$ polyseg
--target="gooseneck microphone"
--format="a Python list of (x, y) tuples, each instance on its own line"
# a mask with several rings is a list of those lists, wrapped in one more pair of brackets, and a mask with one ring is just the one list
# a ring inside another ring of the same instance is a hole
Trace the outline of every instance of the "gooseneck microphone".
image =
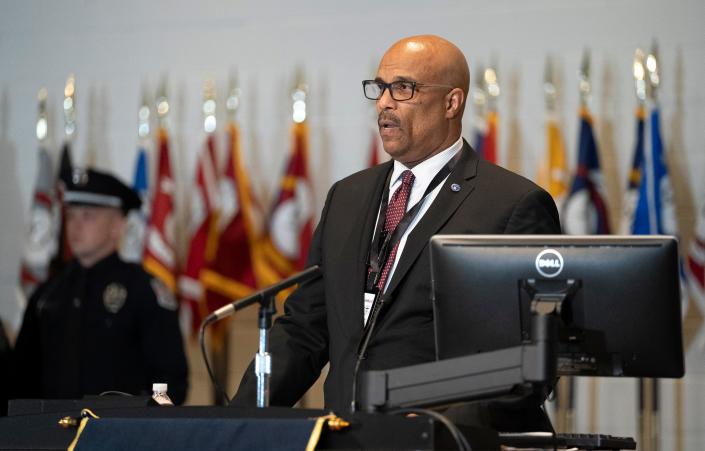
[(216, 379), (209, 362), (205, 347), (205, 330), (207, 326), (253, 304), (257, 303), (261, 305), (258, 321), (260, 332), (260, 349), (256, 356), (258, 384), (258, 407), (265, 407), (268, 403), (268, 383), (271, 371), (271, 357), (267, 351), (267, 331), (271, 326), (272, 315), (275, 313), (274, 296), (281, 291), (292, 286), (316, 279), (322, 275), (321, 267), (315, 265), (252, 294), (217, 309), (204, 319), (199, 329), (199, 340), (203, 359), (212, 383), (227, 405), (229, 398)]
[(320, 266), (314, 265), (304, 270), (252, 294), (222, 307), (211, 313), (202, 323), (208, 325), (214, 322), (231, 315), (237, 311), (247, 307), (255, 303), (263, 303), (270, 297), (291, 286), (315, 279), (321, 276), (321, 271)]

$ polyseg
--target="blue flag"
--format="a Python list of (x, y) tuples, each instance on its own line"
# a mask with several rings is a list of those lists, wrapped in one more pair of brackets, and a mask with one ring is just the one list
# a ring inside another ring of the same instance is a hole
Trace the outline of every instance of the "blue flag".
[(484, 155), (484, 151), (483, 147), (485, 136), (484, 132), (481, 129), (477, 128), (476, 130), (475, 128), (474, 141), (473, 148), (478, 154), (478, 155), (482, 157)]
[(145, 148), (140, 146), (137, 156), (134, 173), (133, 187), (140, 197), (142, 201), (142, 206), (140, 210), (133, 210), (128, 214), (127, 223), (127, 227), (121, 248), (121, 256), (126, 261), (138, 263), (142, 261), (143, 250), (150, 204), (148, 200), (149, 184), (148, 156)]
[(145, 201), (148, 189), (148, 162), (146, 150), (141, 146), (138, 152), (134, 175), (133, 187), (144, 201)]
[(638, 105), (636, 112), (636, 132), (635, 145), (632, 163), (628, 176), (627, 185), (623, 207), (623, 212), (622, 221), (620, 227), (620, 233), (627, 235), (632, 233), (632, 228), (636, 208), (639, 197), (639, 192), (642, 179), (645, 139), (645, 126), (646, 112), (643, 105)]
[(583, 107), (580, 112), (580, 130), (578, 146), (578, 160), (570, 191), (563, 208), (563, 220), (564, 232), (568, 234), (606, 234), (610, 233), (609, 223), (597, 146), (593, 132), (592, 119), (587, 109)]
[(677, 229), (673, 199), (673, 194), (664, 153), (660, 130), (660, 113), (658, 108), (654, 108), (650, 116), (650, 134), (651, 140), (649, 148), (650, 152), (645, 153), (638, 199), (632, 225), (632, 234), (662, 234), (677, 235)]
[[(654, 107), (650, 115), (650, 145), (644, 155), (639, 190), (639, 196), (636, 206), (632, 228), (632, 233), (636, 235), (655, 234), (662, 234), (678, 236), (678, 232), (672, 186), (670, 180), (660, 129), (660, 112), (658, 107)], [(686, 313), (688, 301), (683, 261), (679, 258), (679, 265), (681, 285), (681, 302), (682, 316)]]

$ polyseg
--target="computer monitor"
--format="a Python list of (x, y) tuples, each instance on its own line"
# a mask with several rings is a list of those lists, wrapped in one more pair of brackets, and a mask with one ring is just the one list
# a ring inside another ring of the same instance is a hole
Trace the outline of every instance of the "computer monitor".
[(439, 235), (432, 238), (430, 246), (432, 287), (437, 358), (445, 359), (517, 346), (531, 340), (532, 304), (539, 309), (559, 300), (561, 322), (558, 347), (558, 375), (571, 375), (649, 377), (681, 377), (684, 373), (677, 239), (666, 236), (557, 236), (545, 235), (527, 236)]

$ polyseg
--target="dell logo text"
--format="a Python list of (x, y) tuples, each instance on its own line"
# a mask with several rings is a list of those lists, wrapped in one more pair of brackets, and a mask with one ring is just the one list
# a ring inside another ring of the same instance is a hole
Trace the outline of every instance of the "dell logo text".
[(535, 265), (538, 273), (547, 278), (556, 277), (563, 270), (563, 257), (556, 249), (545, 249), (538, 254), (535, 261)]

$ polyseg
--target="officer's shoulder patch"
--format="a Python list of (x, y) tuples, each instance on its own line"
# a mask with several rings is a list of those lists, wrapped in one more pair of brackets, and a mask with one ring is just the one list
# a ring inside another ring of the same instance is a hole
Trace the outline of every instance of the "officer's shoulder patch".
[(168, 287), (162, 283), (159, 279), (152, 277), (150, 280), (151, 285), (156, 297), (158, 305), (167, 310), (174, 311), (178, 310), (178, 303), (174, 295)]

